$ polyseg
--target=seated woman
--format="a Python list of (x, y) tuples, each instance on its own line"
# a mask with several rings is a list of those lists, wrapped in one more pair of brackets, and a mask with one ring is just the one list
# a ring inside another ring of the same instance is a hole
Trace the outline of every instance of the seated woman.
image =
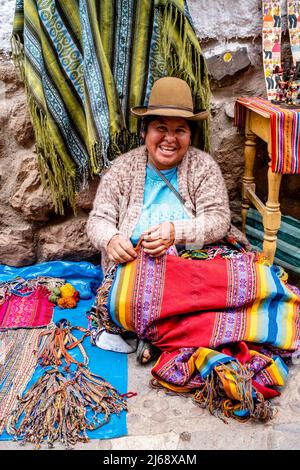
[[(204, 245), (220, 240), (228, 234), (230, 229), (230, 212), (227, 193), (223, 177), (217, 164), (210, 155), (190, 145), (194, 122), (208, 119), (208, 111), (203, 111), (194, 115), (191, 91), (187, 83), (180, 79), (171, 77), (166, 77), (156, 81), (152, 89), (148, 107), (136, 107), (131, 110), (134, 117), (143, 118), (142, 136), (146, 144), (117, 158), (112, 167), (101, 180), (87, 227), (89, 237), (94, 245), (101, 251), (104, 273), (112, 263), (125, 263), (134, 259), (137, 255), (134, 249), (140, 239), (145, 252), (154, 257), (162, 256), (174, 244), (184, 246), (191, 243), (200, 248)], [(145, 364), (156, 351), (151, 345), (141, 341), (138, 348), (138, 359)], [(160, 175), (155, 172), (157, 168), (182, 197), (181, 202)], [(239, 240), (247, 243), (245, 237), (235, 228), (235, 233)]]
[(163, 352), (152, 370), (156, 383), (177, 391), (196, 390), (194, 400), (200, 404), (242, 419), (255, 416), (264, 419), (271, 416), (262, 398), (278, 395), (269, 385), (283, 385), (286, 374), (285, 365), (277, 353), (281, 349), (287, 354), (299, 349), (299, 312), (300, 299), (299, 292), (280, 281), (277, 267), (271, 268), (262, 264), (256, 254), (246, 252), (240, 244), (247, 244), (245, 237), (230, 224), (230, 212), (226, 187), (219, 167), (210, 155), (190, 145), (193, 122), (208, 118), (208, 111), (194, 113), (190, 88), (183, 80), (167, 77), (155, 81), (150, 95), (149, 106), (132, 108), (132, 114), (144, 121), (143, 134), (146, 144), (119, 157), (101, 180), (87, 226), (89, 238), (102, 253), (102, 265), (106, 276), (98, 294), (98, 319), (100, 324), (112, 333), (135, 332), (141, 341), (138, 348), (138, 357), (141, 363), (147, 362), (155, 352), (152, 343)]

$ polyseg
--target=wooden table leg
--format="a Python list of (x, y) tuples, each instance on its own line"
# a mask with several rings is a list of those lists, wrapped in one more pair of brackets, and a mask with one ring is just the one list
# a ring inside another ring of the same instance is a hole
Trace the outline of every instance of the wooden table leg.
[(247, 196), (247, 191), (246, 186), (251, 184), (254, 191), (255, 191), (254, 177), (253, 172), (254, 164), (256, 153), (256, 135), (249, 131), (246, 133), (245, 148), (245, 153), (244, 151), (245, 159), (245, 166), (243, 178), (242, 199), (242, 211), (241, 209), (242, 217), (242, 229), (243, 233), (246, 233), (246, 223), (247, 213), (250, 206), (250, 201)]
[(268, 176), (268, 199), (266, 205), (266, 209), (263, 218), (264, 232), (263, 253), (266, 257), (269, 262), (273, 263), (274, 258), (276, 249), (277, 233), (280, 227), (281, 219), (281, 215), (279, 199), (279, 194), (282, 175), (278, 173), (273, 173), (271, 169), (271, 163), (269, 163)]

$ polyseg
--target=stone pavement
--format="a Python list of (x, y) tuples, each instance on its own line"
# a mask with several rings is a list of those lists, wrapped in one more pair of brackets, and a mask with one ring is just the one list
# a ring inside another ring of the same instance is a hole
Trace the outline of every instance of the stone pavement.
[[(240, 423), (230, 419), (227, 425), (219, 419), (210, 415), (208, 411), (195, 406), (189, 398), (172, 395), (166, 395), (164, 391), (150, 389), (149, 384), (151, 366), (141, 366), (136, 363), (135, 354), (130, 354), (129, 359), (129, 382), (128, 391), (137, 392), (138, 396), (128, 399), (129, 412), (127, 416), (128, 436), (109, 440), (92, 440), (86, 444), (78, 444), (74, 449), (113, 450), (225, 450), (229, 449), (252, 450), (277, 449), (300, 450), (300, 365), (291, 365), (288, 383), (281, 396), (272, 400), (277, 410), (276, 416), (268, 424), (258, 423)], [(10, 449), (19, 450), (24, 450), (18, 443), (8, 441), (0, 443), (0, 450)], [(62, 449), (61, 445), (55, 445), (55, 449)], [(34, 447), (30, 445), (26, 445), (25, 450)]]

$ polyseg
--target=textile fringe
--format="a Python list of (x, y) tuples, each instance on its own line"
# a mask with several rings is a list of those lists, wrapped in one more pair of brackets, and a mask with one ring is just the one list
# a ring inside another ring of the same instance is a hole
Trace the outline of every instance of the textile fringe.
[(48, 119), (39, 109), (34, 100), (33, 96), (28, 93), (28, 103), (35, 133), (39, 169), (42, 183), (45, 188), (50, 190), (54, 204), (55, 212), (64, 215), (64, 202), (67, 202), (72, 208), (76, 216), (75, 194), (76, 180), (76, 171), (72, 161), (63, 161), (60, 157), (51, 138), (49, 127)]
[(64, 215), (64, 202), (67, 202), (71, 207), (76, 216), (76, 206), (75, 202), (76, 190), (76, 170), (74, 165), (71, 160), (63, 160), (60, 156), (52, 140), (48, 118), (40, 109), (29, 89), (25, 76), (24, 63), (24, 47), (20, 40), (19, 36), (15, 34), (11, 39), (12, 55), (15, 66), (18, 72), (19, 77), (24, 83), (26, 91), (28, 105), (34, 130), (39, 169), (42, 185), (51, 192), (55, 212)]
[[(159, 25), (162, 55), (167, 67), (167, 73), (171, 76), (175, 76), (184, 80), (188, 83), (191, 89), (196, 110), (201, 109), (209, 109), (211, 94), (208, 72), (205, 61), (200, 48), (200, 44), (198, 43), (199, 48), (196, 47), (189, 38), (189, 30), (192, 31), (191, 25), (182, 11), (169, 1), (163, 9), (159, 9)], [(210, 147), (209, 139), (210, 125), (209, 119), (198, 124), (202, 127), (204, 149), (209, 153)], [(176, 27), (179, 23), (179, 34)], [(176, 43), (173, 40), (176, 34)], [(175, 44), (177, 45), (175, 50)]]
[(37, 357), (34, 353), (37, 346), (40, 329), (33, 329), (31, 330), (23, 329), (0, 332), (0, 423), (0, 436), (7, 425), (7, 418), (17, 405), (18, 396), (23, 393), (35, 370), (37, 363)]
[(25, 81), (24, 62), (24, 47), (19, 35), (18, 34), (14, 34), (11, 38), (10, 42), (11, 46), (12, 55), (14, 63), (18, 76), (19, 79), (23, 82)]
[[(227, 364), (223, 364), (216, 367), (206, 378), (203, 384), (194, 393), (190, 390), (176, 392), (175, 388), (170, 390), (162, 385), (157, 379), (152, 378), (149, 384), (154, 390), (163, 389), (167, 394), (185, 396), (190, 396), (195, 404), (202, 408), (207, 408), (212, 415), (216, 416), (227, 423), (227, 418), (232, 418), (239, 421), (244, 422), (251, 420), (265, 422), (273, 418), (275, 414), (270, 402), (265, 400), (261, 393), (255, 392), (256, 396), (254, 400), (252, 393), (253, 389), (251, 381), (252, 374), (246, 368), (241, 365), (238, 366), (238, 370)], [(230, 398), (224, 388), (221, 375), (224, 379), (226, 371), (235, 376), (236, 381), (232, 384), (236, 391), (238, 398), (234, 399)], [(244, 416), (237, 416), (236, 411), (242, 411), (249, 412)]]
[[(261, 393), (256, 392), (255, 400), (252, 393), (253, 389), (251, 381), (252, 375), (245, 367), (239, 365), (237, 369), (228, 364), (223, 364), (216, 367), (206, 379), (204, 384), (193, 394), (193, 402), (197, 405), (203, 408), (208, 408), (210, 413), (217, 416), (226, 422), (226, 418), (232, 418), (244, 422), (251, 420), (257, 420), (265, 422), (273, 418), (274, 412), (269, 401), (266, 401)], [(227, 371), (235, 377), (233, 386), (236, 389), (237, 399), (230, 398), (226, 392), (221, 377), (225, 377)], [(243, 411), (248, 412), (243, 416), (239, 416), (234, 412)]]
[(95, 142), (91, 145), (89, 150), (90, 160), (90, 166), (89, 170), (91, 175), (101, 175), (102, 171), (110, 167), (115, 158), (122, 154), (131, 150), (137, 147), (141, 143), (139, 138), (137, 134), (129, 132), (127, 129), (123, 129), (123, 130), (112, 135), (109, 143), (105, 144), (99, 141)]
[(111, 160), (115, 159), (116, 157), (137, 147), (140, 143), (139, 136), (135, 133), (130, 132), (126, 129), (123, 130), (112, 136), (108, 152)]
[[(88, 363), (88, 357), (81, 343), (85, 337), (90, 335), (89, 331), (81, 327), (76, 326), (72, 327), (68, 324), (66, 327), (61, 323), (58, 327), (54, 327), (43, 332), (39, 335), (38, 360), (40, 365), (44, 367), (50, 365), (54, 365), (58, 366), (62, 364), (63, 359), (65, 360), (68, 367), (72, 363), (78, 364), (79, 362), (74, 359), (68, 352), (70, 350), (78, 346), (83, 358), (83, 363), (86, 367)], [(75, 330), (78, 330), (84, 333), (80, 339), (78, 339), (71, 333)], [(44, 342), (40, 341), (45, 338)]]
[[(61, 441), (68, 450), (78, 442), (85, 442), (89, 440), (85, 430), (98, 429), (109, 421), (112, 413), (119, 414), (123, 411), (127, 411), (126, 401), (115, 388), (101, 377), (92, 373), (86, 367), (78, 367), (73, 375), (62, 372), (55, 368), (46, 371), (19, 401), (17, 407), (8, 419), (7, 431), (14, 436), (15, 441), (21, 437), (23, 445), (27, 442), (34, 443), (38, 450), (41, 446), (42, 440), (47, 439), (48, 447), (52, 447), (55, 441)], [(87, 417), (87, 407), (93, 411), (92, 417)]]
[(107, 307), (108, 296), (112, 285), (116, 269), (116, 266), (113, 266), (104, 279), (102, 284), (99, 288), (97, 292), (97, 300), (96, 313), (95, 315), (91, 314), (91, 320), (95, 321), (99, 328), (105, 328), (105, 330), (111, 333), (119, 334), (125, 331), (112, 322)]

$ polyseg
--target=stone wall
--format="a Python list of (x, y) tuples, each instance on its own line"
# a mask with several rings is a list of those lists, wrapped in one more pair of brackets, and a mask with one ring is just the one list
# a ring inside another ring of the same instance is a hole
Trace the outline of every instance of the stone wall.
[[(17, 266), (28, 265), (34, 262), (57, 259), (97, 259), (97, 254), (85, 235), (85, 224), (98, 183), (97, 179), (92, 182), (89, 190), (79, 194), (77, 200), (78, 214), (75, 218), (69, 211), (64, 217), (55, 215), (50, 196), (42, 187), (37, 169), (33, 132), (27, 110), (23, 86), (17, 79), (8, 51), (14, 0), (6, 0), (5, 7), (0, 15), (1, 30), (0, 35), (0, 239), (0, 263)], [(220, 165), (227, 184), (232, 212), (233, 220), (238, 226), (240, 219), (241, 182), (243, 170), (243, 136), (239, 135), (232, 123), (234, 103), (236, 98), (241, 95), (265, 96), (265, 86), (263, 74), (261, 54), (261, 19), (260, 0), (244, 0), (237, 2), (233, 0), (188, 0), (190, 12), (210, 70), (213, 95), (211, 106), (212, 116), (211, 146), (213, 155)], [(281, 199), (283, 212), (300, 219), (299, 197), (300, 193), (300, 176), (285, 177), (283, 179)], [(266, 195), (266, 172), (267, 166), (266, 149), (264, 143), (259, 143), (256, 170), (258, 181), (258, 193), (265, 201)], [(233, 56), (231, 62), (226, 62), (222, 59), (227, 51)], [(287, 45), (287, 34), (283, 31), (283, 41)]]

